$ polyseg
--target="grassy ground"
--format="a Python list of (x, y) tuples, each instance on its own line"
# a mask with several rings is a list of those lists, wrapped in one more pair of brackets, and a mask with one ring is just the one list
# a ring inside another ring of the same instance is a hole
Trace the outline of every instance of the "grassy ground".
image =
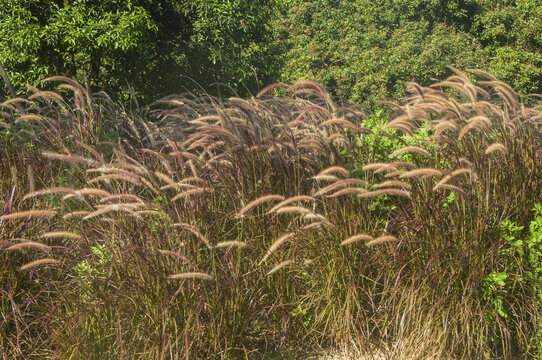
[(392, 113), (364, 114), (363, 107), (334, 100), (319, 84), (306, 81), (289, 86), (272, 85), (251, 99), (232, 98), (222, 104), (211, 97), (171, 96), (143, 109), (128, 110), (70, 80), (57, 76), (58, 92), (36, 92), (21, 104), (26, 111), (18, 113), (13, 100), (2, 103), (0, 177), (0, 347), (4, 358), (167, 359), (309, 358), (325, 349), (343, 349), (351, 353), (379, 354), (378, 350), (389, 349), (390, 357), (407, 359), (538, 358), (542, 357), (542, 242), (541, 173), (542, 113), (536, 106), (536, 98), (520, 98), (511, 88), (486, 73), (457, 74), (427, 89), (411, 83), (408, 98), (387, 105)]

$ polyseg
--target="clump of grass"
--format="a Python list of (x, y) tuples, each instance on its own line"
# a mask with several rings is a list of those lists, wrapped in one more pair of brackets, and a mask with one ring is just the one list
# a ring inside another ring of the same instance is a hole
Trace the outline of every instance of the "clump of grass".
[[(185, 358), (263, 358), (292, 347), (312, 350), (316, 346), (384, 353), (389, 358), (536, 358), (534, 346), (542, 315), (535, 295), (518, 280), (510, 289), (515, 300), (504, 302), (508, 316), (503, 318), (486, 295), (485, 280), (489, 274), (507, 272), (498, 258), (505, 243), (500, 227), (504, 220), (527, 225), (542, 189), (540, 108), (530, 106), (507, 86), (485, 73), (473, 72), (470, 77), (456, 70), (453, 77), (427, 88), (411, 83), (409, 96), (394, 105), (387, 125), (375, 128), (358, 105), (341, 103), (312, 81), (267, 87), (256, 98), (225, 101), (185, 94), (167, 97), (152, 105), (146, 118), (128, 113), (70, 79), (56, 77), (71, 93), (39, 92), (21, 103), (27, 113), (21, 117), (10, 102), (2, 106), (13, 126), (25, 126), (0, 160), (1, 179), (0, 233), (5, 240), (0, 255), (1, 311), (0, 346), (10, 358), (40, 353), (63, 357), (98, 357)], [(285, 96), (268, 95), (273, 88), (280, 88)], [(117, 138), (109, 139), (108, 129), (115, 129)], [(383, 144), (378, 153), (369, 147)], [(503, 298), (496, 286), (492, 295)], [(520, 274), (528, 265), (519, 263)], [(19, 237), (31, 240), (14, 243)]]

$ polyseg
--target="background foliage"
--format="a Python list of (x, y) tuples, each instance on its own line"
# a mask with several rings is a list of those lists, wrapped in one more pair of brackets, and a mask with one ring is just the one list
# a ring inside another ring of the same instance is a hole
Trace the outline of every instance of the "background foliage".
[(35, 86), (41, 78), (55, 74), (75, 76), (95, 87), (125, 98), (129, 96), (128, 84), (147, 102), (172, 93), (202, 89), (219, 95), (231, 87), (227, 92), (256, 93), (262, 85), (278, 80), (290, 82), (302, 79), (316, 79), (346, 98), (369, 102), (402, 95), (405, 84), (412, 80), (425, 84), (448, 74), (447, 65), (463, 68), (472, 67), (490, 71), (522, 93), (540, 92), (542, 84), (542, 7), (539, 0), (454, 0), (390, 0), (377, 3), (367, 0), (306, 0), (163, 1), (141, 0), (100, 2), (96, 1), (2, 0), (0, 4), (0, 36), (3, 40), (0, 58), (20, 93), (27, 82)]
[(446, 66), (451, 65), (461, 68), (474, 67), (491, 71), (520, 91), (526, 93), (539, 91), (542, 85), (541, 68), (542, 63), (541, 42), (542, 17), (540, 1), (495, 1), (463, 0), (459, 1), (427, 0), (404, 1), (400, 0), (376, 2), (366, 0), (348, 1), (323, 0), (319, 1), (299, 1), (289, 9), (277, 28), (287, 40), (288, 51), (282, 77), (287, 81), (303, 78), (315, 79), (329, 86), (338, 88), (341, 95), (350, 97), (357, 101), (369, 99), (380, 100), (387, 97), (402, 95), (405, 84), (413, 80), (425, 84), (448, 73)]
[(272, 73), (265, 62), (274, 45), (266, 26), (278, 5), (274, 2), (240, 0), (224, 2), (220, 1), (153, 1), (145, 0), (104, 2), (87, 0), (68, 2), (45, 0), (1, 0), (0, 5), (0, 37), (5, 40), (0, 50), (0, 58), (19, 92), (23, 92), (25, 84), (37, 85), (39, 80), (54, 74), (74, 76), (87, 81), (94, 87), (116, 94), (121, 89), (126, 98), (129, 83), (144, 100), (153, 100), (170, 93), (193, 88), (197, 83), (206, 88), (217, 81), (237, 86), (245, 83), (254, 85), (267, 79)]

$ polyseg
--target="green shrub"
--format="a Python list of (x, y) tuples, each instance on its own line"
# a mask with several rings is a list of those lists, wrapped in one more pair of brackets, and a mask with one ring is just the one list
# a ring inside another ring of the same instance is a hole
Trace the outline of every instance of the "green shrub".
[(275, 25), (275, 30), (287, 45), (288, 50), (284, 56), (285, 64), (281, 79), (288, 82), (304, 79), (316, 79), (341, 96), (350, 98), (357, 102), (373, 101), (402, 96), (406, 84), (412, 80), (424, 85), (430, 84), (434, 78), (440, 78), (449, 73), (446, 66), (451, 65), (460, 68), (474, 67), (490, 71), (522, 93), (540, 92), (542, 88), (541, 70), (542, 66), (541, 39), (539, 35), (542, 29), (541, 7), (534, 0), (504, 1), (467, 0), (463, 1), (408, 1), (396, 0), (377, 3), (366, 0), (338, 1), (334, 0), (306, 1), (292, 1), (293, 5)]
[[(519, 291), (526, 291), (533, 295), (535, 307), (542, 308), (542, 208), (541, 204), (536, 204), (534, 209), (535, 219), (529, 224), (529, 232), (524, 236), (524, 227), (507, 220), (501, 224), (504, 243), (498, 254), (498, 260), (499, 271), (490, 273), (484, 280), (483, 293), (483, 299), (492, 303), (495, 311), (489, 311), (485, 314), (495, 326), (498, 317), (505, 321), (517, 314), (520, 305), (517, 301)], [(542, 358), (542, 318), (534, 316), (530, 325), (534, 328), (533, 335), (530, 341), (530, 345), (536, 354), (537, 358)], [(493, 336), (490, 341), (497, 341)]]

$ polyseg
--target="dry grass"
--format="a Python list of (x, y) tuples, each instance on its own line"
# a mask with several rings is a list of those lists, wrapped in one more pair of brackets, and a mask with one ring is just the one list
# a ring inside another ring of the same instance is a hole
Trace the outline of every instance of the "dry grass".
[[(504, 84), (478, 71), (468, 77), (455, 70), (452, 77), (431, 87), (410, 84), (408, 97), (392, 105), (388, 123), (376, 126), (359, 105), (344, 104), (330, 96), (322, 86), (310, 81), (266, 87), (256, 98), (219, 101), (209, 96), (173, 95), (151, 105), (144, 116), (130, 113), (68, 78), (53, 78), (63, 84), (59, 93), (34, 91), (30, 99), (19, 101), (28, 115), (18, 116), (11, 100), (1, 105), (8, 124), (0, 129), (25, 126), (17, 141), (0, 144), (7, 154), (0, 159), (0, 314), (0, 349), (8, 349), (5, 358), (24, 358), (39, 355), (62, 358), (137, 358), (145, 359), (270, 358), (291, 349), (333, 348), (377, 354), (378, 348), (390, 358), (427, 359), (498, 359), (537, 358), (535, 340), (542, 316), (534, 290), (521, 284), (529, 268), (517, 258), (503, 264), (502, 252), (508, 246), (500, 225), (506, 220), (525, 226), (534, 218), (531, 210), (542, 194), (541, 111)], [(510, 272), (506, 287), (497, 287), (484, 298), (488, 274)], [(493, 300), (500, 297), (509, 317), (498, 316)], [(104, 135), (112, 129), (118, 134), (114, 141)], [(276, 88), (283, 96), (269, 95)]]

